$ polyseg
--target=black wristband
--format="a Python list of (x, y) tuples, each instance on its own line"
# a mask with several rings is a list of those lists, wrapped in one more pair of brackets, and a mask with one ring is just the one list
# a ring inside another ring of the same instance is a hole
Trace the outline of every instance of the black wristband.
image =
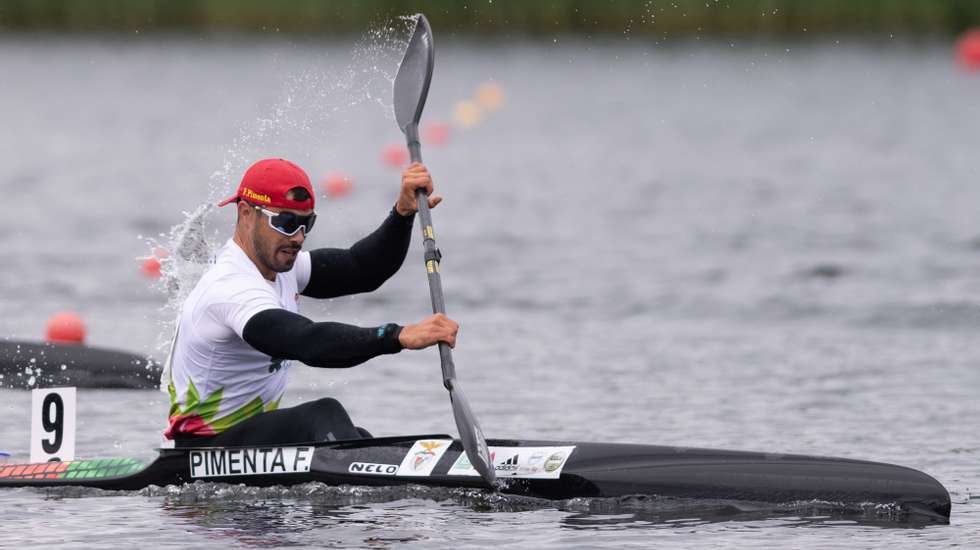
[(376, 333), (382, 341), (382, 353), (389, 354), (400, 352), (403, 348), (399, 340), (400, 333), (403, 327), (394, 323), (391, 323), (378, 327)]

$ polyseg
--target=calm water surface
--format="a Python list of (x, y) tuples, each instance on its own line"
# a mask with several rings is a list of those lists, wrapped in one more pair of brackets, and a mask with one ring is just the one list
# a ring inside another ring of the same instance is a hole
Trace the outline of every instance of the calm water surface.
[[(463, 325), (455, 361), (472, 404), (489, 436), (652, 443), (832, 455), (898, 463), (929, 472), (948, 488), (954, 501), (950, 526), (909, 524), (881, 509), (851, 513), (806, 506), (774, 508), (741, 503), (687, 503), (660, 500), (541, 502), (451, 490), (332, 488), (317, 485), (263, 490), (211, 485), (122, 493), (16, 490), (0, 491), (0, 547), (102, 548), (111, 545), (278, 547), (582, 547), (595, 546), (867, 548), (980, 546), (980, 339), (980, 179), (976, 153), (980, 138), (980, 77), (956, 70), (947, 44), (832, 40), (804, 43), (696, 42), (670, 45), (559, 39), (490, 45), (441, 39), (426, 120), (448, 120), (454, 104), (490, 78), (504, 88), (507, 104), (471, 129), (455, 129), (448, 145), (425, 147), (426, 159), (446, 200), (435, 212), (449, 311)], [(255, 158), (284, 155), (307, 167), (315, 181), (338, 169), (353, 176), (357, 189), (344, 200), (327, 200), (309, 246), (347, 245), (380, 222), (396, 197), (398, 173), (380, 163), (382, 147), (401, 138), (386, 108), (400, 43), (387, 36), (332, 42), (183, 37), (77, 38), (0, 35), (0, 121), (0, 188), (7, 208), (0, 218), (0, 337), (38, 340), (51, 313), (74, 308), (89, 322), (89, 343), (165, 355), (167, 292), (138, 275), (138, 260), (199, 205), (230, 194), (242, 170)], [(331, 372), (295, 367), (287, 405), (329, 394), (343, 400), (357, 422), (379, 435), (455, 431), (434, 350), (383, 357), (351, 371)], [(78, 455), (152, 458), (166, 414), (166, 397), (156, 392), (79, 390)], [(403, 269), (376, 294), (302, 305), (313, 318), (368, 324), (416, 321), (429, 311), (418, 239)], [(27, 457), (30, 392), (1, 390), (0, 449)], [(210, 240), (229, 236), (232, 214), (218, 211), (205, 218)]]

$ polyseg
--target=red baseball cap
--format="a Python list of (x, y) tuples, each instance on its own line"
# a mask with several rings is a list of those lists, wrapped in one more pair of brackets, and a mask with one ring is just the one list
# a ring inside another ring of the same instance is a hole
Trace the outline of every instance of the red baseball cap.
[[(307, 174), (298, 165), (283, 159), (264, 159), (253, 164), (245, 173), (235, 195), (219, 203), (219, 207), (242, 200), (263, 206), (278, 207), (299, 210), (314, 209), (315, 195)], [(304, 188), (310, 197), (302, 201), (298, 201), (287, 198), (287, 192), (295, 188)]]

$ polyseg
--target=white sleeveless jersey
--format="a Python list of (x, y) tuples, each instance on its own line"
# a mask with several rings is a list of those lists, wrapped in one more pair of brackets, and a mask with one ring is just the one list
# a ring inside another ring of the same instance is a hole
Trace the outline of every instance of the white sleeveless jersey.
[(280, 308), (297, 313), (299, 294), (309, 282), (311, 267), (310, 252), (300, 251), (291, 271), (277, 274), (275, 282), (265, 279), (252, 261), (232, 239), (221, 250), (214, 265), (205, 273), (184, 302), (179, 318), (176, 340), (173, 351), (169, 387), (171, 404), (168, 427), (164, 435), (171, 439), (179, 435), (200, 436), (215, 435), (245, 419), (278, 406), (286, 387), (289, 362), (260, 353), (242, 339), (244, 327), (254, 315), (264, 310)]

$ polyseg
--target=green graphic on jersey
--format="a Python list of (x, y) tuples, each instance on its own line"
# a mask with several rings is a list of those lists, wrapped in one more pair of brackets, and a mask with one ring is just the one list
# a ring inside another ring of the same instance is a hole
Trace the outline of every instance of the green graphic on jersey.
[(265, 404), (258, 395), (246, 404), (220, 417), (216, 418), (223, 399), (223, 388), (220, 388), (202, 400), (200, 394), (192, 380), (188, 380), (188, 387), (185, 393), (182, 408), (178, 399), (176, 389), (172, 380), (168, 386), (171, 403), (169, 414), (170, 425), (181, 424), (181, 432), (204, 435), (221, 433), (237, 423), (263, 412), (277, 410), (280, 399)]

